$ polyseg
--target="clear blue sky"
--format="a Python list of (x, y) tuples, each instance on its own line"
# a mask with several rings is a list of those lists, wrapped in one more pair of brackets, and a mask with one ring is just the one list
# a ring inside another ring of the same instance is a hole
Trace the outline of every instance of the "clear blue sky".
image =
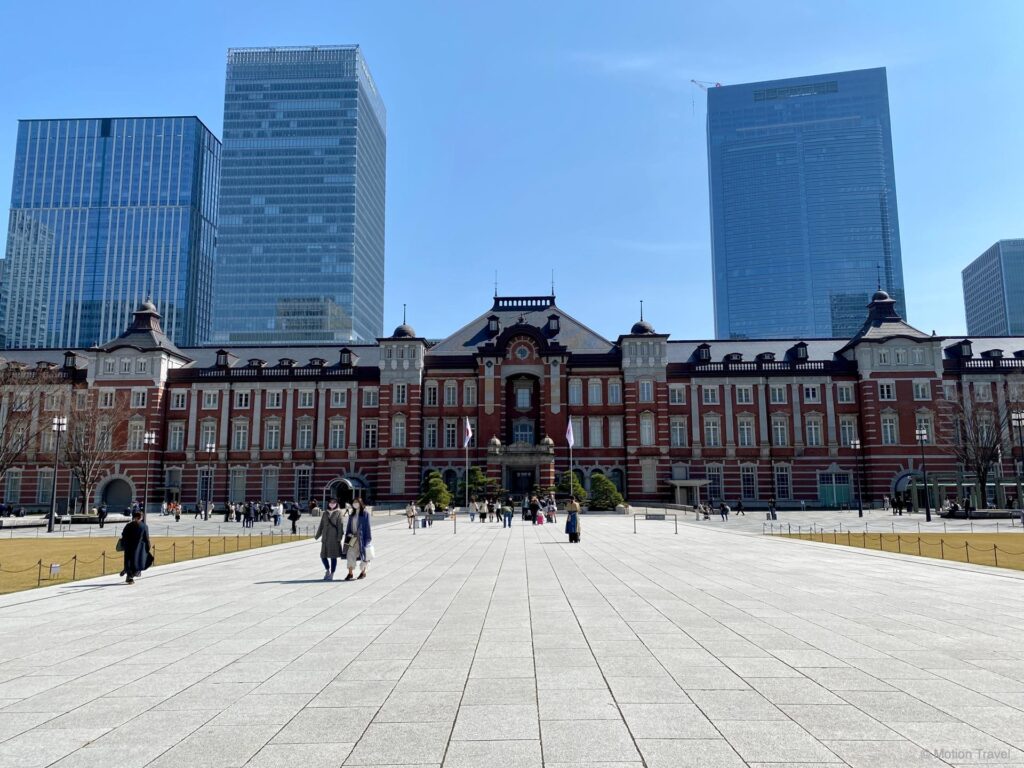
[(27, 3), (4, 0), (0, 48), (3, 96), (0, 106), (0, 209), (8, 209), (17, 118), (195, 114), (220, 135), (226, 48), (236, 46), (360, 43), (388, 107), (388, 144), (386, 330), (401, 322), (401, 303), (409, 303), (409, 320), (423, 336), (443, 336), (488, 307), (496, 268), (502, 294), (547, 293), (553, 267), (560, 306), (609, 337), (628, 331), (644, 298), (647, 319), (676, 338), (710, 337), (713, 330), (703, 101), (689, 78), (735, 83), (877, 66), (887, 67), (909, 320), (923, 330), (953, 335), (964, 331), (960, 269), (999, 238), (1022, 237), (1024, 8), (1019, 2), (604, 2), (597, 0), (546, 2), (323, 2)]

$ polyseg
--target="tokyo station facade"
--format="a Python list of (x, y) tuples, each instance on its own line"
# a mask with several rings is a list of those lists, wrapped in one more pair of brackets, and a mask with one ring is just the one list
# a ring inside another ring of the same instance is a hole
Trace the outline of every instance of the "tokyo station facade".
[[(920, 332), (898, 317), (893, 299), (880, 290), (866, 309), (864, 326), (853, 339), (678, 341), (642, 320), (614, 340), (604, 338), (558, 307), (553, 296), (495, 297), (490, 308), (445, 339), (429, 342), (404, 323), (389, 337), (349, 346), (178, 348), (162, 332), (156, 306), (141, 304), (129, 329), (110, 343), (92, 349), (0, 351), (0, 360), (22, 367), (57, 367), (71, 388), (95, 390), (101, 402), (130, 411), (122, 433), (112, 437), (121, 449), (89, 503), (119, 509), (148, 490), (147, 504), (239, 501), (363, 496), (376, 503), (403, 503), (417, 496), (425, 473), (437, 469), (453, 488), (466, 470), (462, 425), (468, 417), (474, 433), (468, 461), (515, 496), (551, 486), (569, 467), (567, 420), (573, 420), (573, 468), (586, 488), (595, 472), (610, 478), (631, 504), (718, 502), (764, 508), (773, 496), (781, 507), (798, 505), (855, 506), (861, 482), (865, 506), (918, 485), (922, 450), (917, 430), (927, 429), (922, 448), (929, 473), (956, 473), (955, 460), (935, 440), (939, 401), (947, 397), (1011, 406), (1024, 382), (1024, 338), (946, 338)], [(47, 507), (55, 457), (43, 438), (6, 474), (3, 501), (30, 509)], [(59, 468), (56, 488), (61, 509), (77, 494), (67, 471)], [(1014, 478), (1015, 438), (1006, 434), (1004, 476)], [(49, 423), (48, 397), (31, 403), (41, 422)], [(155, 444), (147, 452), (140, 437), (155, 432)], [(935, 486), (932, 502), (948, 493)], [(0, 417), (11, 407), (5, 394)]]

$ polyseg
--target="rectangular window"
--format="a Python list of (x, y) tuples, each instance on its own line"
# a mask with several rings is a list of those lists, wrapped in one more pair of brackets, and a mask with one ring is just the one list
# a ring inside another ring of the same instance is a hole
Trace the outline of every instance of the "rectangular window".
[(748, 405), (753, 404), (753, 387), (748, 385), (736, 386), (735, 394), (736, 403), (742, 405)]
[(295, 492), (295, 501), (300, 504), (306, 500), (311, 498), (312, 484), (312, 473), (310, 468), (302, 467), (295, 470), (294, 480)]
[(49, 504), (52, 498), (53, 470), (49, 469), (40, 469), (37, 473), (37, 486), (36, 503), (41, 504)]
[(216, 447), (216, 423), (211, 421), (204, 421), (201, 426), (199, 444), (196, 449), (207, 453), (211, 450), (210, 446)]
[[(584, 444), (583, 417), (579, 416), (574, 416), (570, 418), (572, 426), (572, 431), (575, 444), (578, 447), (582, 447)], [(532, 442), (532, 426), (531, 424), (529, 433), (531, 436), (530, 442)]]
[(301, 390), (298, 394), (298, 409), (310, 409), (314, 407), (314, 391), (310, 390)]
[(957, 398), (957, 389), (955, 383), (947, 382), (943, 384), (943, 398), (949, 401), (955, 401)]
[(436, 382), (427, 382), (425, 389), (425, 406), (437, 406), (438, 402), (438, 387)]
[(723, 473), (721, 465), (707, 465), (705, 468), (706, 478), (708, 482), (707, 487), (707, 498), (709, 502), (715, 503), (721, 500), (723, 496)]
[(991, 402), (992, 398), (992, 393), (991, 384), (987, 382), (977, 382), (973, 384), (974, 388), (975, 399), (979, 402)]
[(516, 408), (521, 410), (530, 408), (532, 390), (528, 387), (524, 387), (520, 386), (515, 390), (516, 400)]
[(266, 409), (280, 409), (282, 404), (282, 395), (281, 391), (268, 391), (266, 394)]
[(329, 435), (329, 446), (331, 450), (343, 450), (345, 447), (346, 433), (346, 424), (345, 420), (335, 419), (330, 422)]
[(820, 403), (820, 387), (817, 385), (804, 385), (803, 390), (805, 403)]
[(613, 417), (609, 419), (609, 447), (622, 447), (623, 443), (623, 425), (621, 417)]
[(822, 444), (822, 423), (820, 419), (816, 417), (808, 417), (806, 421), (806, 445), (810, 447), (820, 447)]
[(278, 467), (262, 467), (262, 493), (261, 498), (270, 503), (275, 502), (279, 497), (279, 471)]
[(602, 447), (603, 443), (603, 419), (600, 417), (590, 417), (588, 422), (589, 424), (588, 447)]
[(931, 386), (930, 381), (915, 380), (913, 383), (913, 394), (915, 400), (924, 401), (931, 399)]
[(888, 365), (890, 362), (890, 354), (888, 350), (881, 349), (877, 351), (877, 361), (879, 365)]
[(219, 393), (215, 390), (211, 391), (204, 391), (202, 399), (202, 409), (209, 410), (218, 408), (218, 399)]
[(719, 402), (719, 391), (717, 386), (706, 386), (702, 386), (702, 402), (706, 405), (717, 405)]
[(378, 426), (376, 420), (365, 420), (363, 423), (362, 433), (363, 437), (362, 444), (364, 449), (376, 449), (378, 446)]
[(171, 393), (170, 408), (172, 410), (183, 410), (186, 408), (187, 400), (187, 392), (183, 391), (175, 391)]
[(924, 414), (917, 414), (915, 421), (915, 439), (920, 443), (919, 433), (924, 431), (924, 444), (929, 445), (933, 444), (934, 434), (933, 436), (932, 421), (930, 415)]
[(896, 399), (894, 382), (879, 382), (878, 384), (879, 400), (884, 401), (893, 401)]
[(750, 417), (741, 417), (738, 421), (738, 446), (747, 448), (755, 446), (755, 430), (754, 419)]
[(913, 364), (918, 365), (924, 364), (925, 360), (924, 350), (919, 348), (914, 348), (911, 353), (911, 359)]
[(230, 469), (229, 492), (229, 501), (239, 503), (245, 501), (247, 496), (247, 471), (245, 467), (233, 467)]
[(445, 383), (444, 388), (444, 405), (447, 407), (454, 407), (458, 405), (457, 396), (458, 390), (457, 383), (450, 381)]
[(139, 451), (143, 450), (143, 446), (144, 424), (140, 422), (132, 422), (128, 427), (127, 451)]
[(104, 361), (103, 370), (104, 374), (112, 375), (116, 373), (116, 360), (112, 359), (105, 359)]
[(465, 381), (463, 387), (463, 405), (469, 407), (476, 407), (477, 403), (476, 392), (476, 382), (472, 381)]
[(249, 446), (249, 427), (248, 422), (242, 421), (233, 423), (232, 438), (232, 450), (239, 451), (247, 450)]
[(6, 480), (4, 494), (4, 499), (5, 503), (12, 503), (16, 504), (20, 502), (22, 473), (20, 469), (11, 469), (7, 471), (5, 478)]
[(101, 390), (99, 398), (99, 407), (103, 409), (109, 409), (114, 407), (115, 403), (115, 392), (112, 390), (106, 389), (108, 390)]
[(894, 352), (894, 363), (897, 365), (905, 365), (907, 361), (907, 353), (906, 349), (902, 348), (897, 348)]
[(602, 383), (600, 379), (591, 379), (588, 383), (588, 404), (593, 405), (601, 405), (603, 400)]
[(776, 465), (774, 471), (775, 487), (774, 491), (778, 499), (792, 499), (792, 482), (791, 467), (788, 465)]
[(435, 419), (425, 422), (425, 448), (432, 449), (436, 449), (438, 445), (438, 425)]
[(854, 402), (854, 389), (852, 384), (839, 384), (837, 387), (837, 401), (842, 404), (850, 404)]
[(687, 446), (687, 424), (685, 419), (681, 417), (673, 417), (670, 421), (670, 443), (671, 447), (679, 448)]
[(653, 446), (655, 443), (655, 425), (653, 415), (649, 413), (645, 413), (640, 415), (640, 444), (643, 446)]
[(139, 358), (136, 362), (136, 372), (144, 374), (148, 372), (148, 359), (144, 358)]
[(312, 449), (313, 445), (313, 423), (307, 419), (298, 423), (296, 438), (296, 449), (307, 451)]
[(212, 497), (212, 468), (203, 466), (198, 471), (197, 493), (196, 502), (209, 501)]
[(842, 446), (849, 447), (857, 437), (857, 423), (855, 417), (843, 416), (840, 420), (840, 442)]
[[(55, 434), (52, 429), (42, 429), (40, 439), (40, 450), (44, 453), (52, 453), (56, 447), (56, 441)], [(17, 446), (21, 444), (23, 437), (17, 437), (12, 435), (11, 446)]]
[(686, 389), (685, 385), (670, 385), (669, 390), (669, 403), (672, 405), (685, 405), (686, 401)]
[(788, 425), (785, 418), (772, 418), (772, 445), (779, 447), (783, 447), (788, 446)]
[(882, 445), (898, 445), (898, 424), (896, 415), (884, 415), (881, 420), (882, 432)]
[(184, 450), (185, 424), (181, 422), (171, 422), (168, 427), (167, 450), (173, 452), (180, 452)]
[(96, 427), (96, 434), (95, 443), (98, 450), (110, 451), (113, 447), (112, 432), (110, 425), (105, 421), (101, 421)]
[(406, 422), (404, 417), (400, 415), (395, 417), (392, 422), (392, 433), (391, 438), (392, 446), (396, 448), (406, 448)]
[(712, 416), (706, 416), (704, 420), (704, 434), (705, 444), (707, 447), (716, 448), (721, 446), (720, 424), (718, 419)]
[(60, 395), (57, 393), (47, 393), (44, 399), (43, 410), (52, 412), (58, 410), (60, 406)]
[(362, 390), (362, 405), (366, 408), (373, 408), (378, 407), (379, 402), (378, 393), (378, 389), (375, 387), (367, 387)]
[(568, 404), (571, 406), (577, 406), (582, 405), (582, 382), (578, 379), (571, 379), (568, 383)]
[(787, 389), (786, 385), (771, 385), (769, 391), (771, 404), (785, 404), (788, 402), (787, 395)]
[(393, 404), (398, 405), (406, 405), (408, 400), (408, 389), (406, 384), (402, 383), (393, 384)]
[(264, 449), (270, 451), (275, 451), (280, 450), (281, 442), (281, 427), (279, 421), (273, 420), (266, 423), (264, 439)]
[(132, 372), (132, 364), (131, 359), (123, 358), (120, 362), (120, 372), (123, 374), (127, 374)]
[(753, 500), (758, 498), (757, 479), (757, 467), (752, 465), (743, 465), (741, 468), (741, 498)]
[(613, 405), (620, 405), (622, 402), (622, 383), (618, 380), (613, 380), (608, 382), (608, 404)]
[(444, 423), (444, 448), (449, 449), (458, 447), (458, 432), (456, 419), (446, 419)]
[(250, 393), (247, 391), (235, 391), (235, 409), (248, 409), (250, 406)]
[[(335, 408), (343, 408), (347, 407), (347, 399), (348, 389), (331, 389), (331, 406)], [(406, 385), (399, 385), (404, 387)]]
[(654, 381), (647, 379), (639, 381), (639, 402), (646, 403), (654, 402)]
[(134, 409), (138, 409), (145, 408), (147, 403), (147, 390), (134, 389), (131, 394), (131, 407)]

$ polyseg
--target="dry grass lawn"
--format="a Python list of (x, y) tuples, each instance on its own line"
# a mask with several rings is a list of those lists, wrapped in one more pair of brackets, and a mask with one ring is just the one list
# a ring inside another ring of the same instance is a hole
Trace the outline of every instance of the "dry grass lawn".
[[(122, 567), (123, 555), (115, 550), (116, 541), (112, 538), (80, 538), (48, 539), (42, 538), (0, 540), (0, 594), (100, 576), (106, 574), (118, 574)], [(307, 537), (286, 535), (237, 535), (205, 537), (152, 537), (151, 542), (155, 557), (155, 566), (295, 541)], [(50, 577), (51, 564), (60, 564), (59, 575), (54, 578)]]
[(797, 538), (833, 544), (961, 562), (1024, 570), (1024, 533), (946, 533), (938, 534), (850, 532), (833, 532), (782, 534), (785, 538)]

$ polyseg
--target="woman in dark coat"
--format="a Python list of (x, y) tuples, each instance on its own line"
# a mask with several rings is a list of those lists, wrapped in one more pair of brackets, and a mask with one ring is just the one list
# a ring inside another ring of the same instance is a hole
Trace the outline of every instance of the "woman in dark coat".
[(356, 511), (349, 515), (346, 527), (345, 545), (348, 571), (345, 581), (353, 580), (356, 563), (361, 561), (361, 569), (358, 579), (366, 578), (368, 564), (372, 556), (372, 538), (370, 516), (362, 499), (356, 499)]
[(333, 580), (338, 558), (344, 555), (342, 546), (344, 524), (343, 515), (336, 499), (329, 499), (326, 512), (320, 517), (318, 528), (314, 537), (316, 539), (322, 539), (321, 548), (321, 560), (325, 569), (324, 582)]
[(122, 532), (121, 540), (124, 558), (124, 568), (127, 584), (134, 584), (134, 578), (151, 565), (153, 560), (150, 550), (148, 527), (142, 520), (142, 511), (135, 511), (132, 515), (132, 521), (126, 525)]

